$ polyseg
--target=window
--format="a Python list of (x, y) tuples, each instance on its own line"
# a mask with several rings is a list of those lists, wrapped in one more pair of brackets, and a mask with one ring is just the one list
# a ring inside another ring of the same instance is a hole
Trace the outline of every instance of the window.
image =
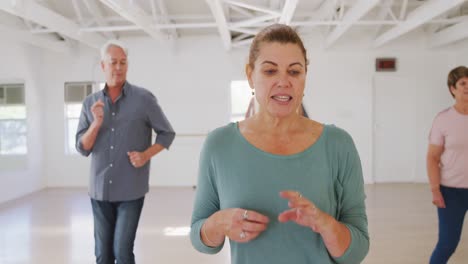
[[(65, 115), (65, 138), (66, 142), (65, 147), (65, 152), (68, 154), (76, 154), (77, 152), (75, 148), (75, 136), (77, 129), (82, 107), (82, 102), (87, 96), (93, 92), (93, 85), (96, 83), (90, 82), (67, 82), (64, 87)], [(104, 86), (104, 84), (99, 84), (100, 88)]]
[(24, 84), (0, 84), (0, 155), (20, 155), (27, 154), (27, 134), (26, 111), (24, 88)]
[(235, 122), (243, 120), (247, 111), (250, 102), (252, 98), (251, 89), (249, 85), (247, 80), (237, 80), (231, 82), (231, 122)]

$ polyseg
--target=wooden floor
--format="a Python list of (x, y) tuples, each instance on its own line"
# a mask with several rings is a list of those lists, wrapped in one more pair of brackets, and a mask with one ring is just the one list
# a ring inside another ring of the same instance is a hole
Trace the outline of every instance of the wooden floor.
[[(36, 264), (93, 263), (94, 250), (92, 220), (90, 204), (86, 189), (47, 189), (8, 203), (0, 204), (0, 264), (20, 263)], [(370, 264), (386, 264), (427, 263), (436, 241), (437, 233), (437, 220), (436, 209), (432, 206), (427, 184), (377, 184), (366, 186), (369, 227), (371, 238), (371, 248), (369, 254), (363, 263)], [(225, 247), (218, 255), (206, 255), (196, 252), (192, 247), (188, 238), (189, 226), (194, 191), (190, 188), (153, 188), (147, 196), (137, 236), (135, 251), (138, 264), (169, 263), (193, 263), (220, 264), (229, 263), (229, 248)], [(465, 220), (465, 228), (461, 241), (455, 254), (449, 263), (458, 264), (468, 263), (468, 233)]]

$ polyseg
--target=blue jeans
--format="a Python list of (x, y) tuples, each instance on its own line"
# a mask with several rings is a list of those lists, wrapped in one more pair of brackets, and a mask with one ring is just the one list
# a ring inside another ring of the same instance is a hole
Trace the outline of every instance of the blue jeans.
[(133, 253), (134, 242), (141, 212), (144, 202), (144, 197), (135, 200), (119, 202), (108, 202), (91, 199), (94, 221), (95, 255), (97, 264), (135, 264), (135, 257)]
[(465, 215), (468, 209), (468, 189), (460, 188), (456, 188), (441, 186), (440, 189), (446, 205), (446, 208), (438, 208), (439, 226), (439, 236), (437, 245), (433, 252), (430, 260), (430, 264), (446, 264), (449, 259), (454, 252), (460, 240)]

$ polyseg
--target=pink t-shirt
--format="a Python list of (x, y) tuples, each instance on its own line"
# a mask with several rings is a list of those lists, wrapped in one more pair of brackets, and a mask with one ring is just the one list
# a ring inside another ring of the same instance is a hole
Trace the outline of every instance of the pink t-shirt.
[(429, 143), (435, 145), (444, 146), (444, 150), (441, 156), (441, 162), (440, 166), (441, 170), (441, 184), (448, 187), (464, 188), (468, 188), (468, 115), (463, 115), (456, 111), (453, 106), (441, 112), (435, 117), (429, 137)]

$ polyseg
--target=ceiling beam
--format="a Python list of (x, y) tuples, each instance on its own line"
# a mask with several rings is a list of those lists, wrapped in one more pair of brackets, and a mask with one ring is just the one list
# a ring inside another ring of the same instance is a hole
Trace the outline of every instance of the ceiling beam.
[[(160, 12), (161, 22), (165, 23), (166, 24), (173, 24), (168, 17), (169, 15), (167, 9), (167, 7), (164, 1), (165, 0), (156, 0), (158, 5), (158, 8)], [(178, 37), (178, 33), (176, 29), (177, 28), (173, 28), (169, 30), (169, 34), (172, 38), (176, 38)]]
[(55, 41), (47, 39), (46, 36), (36, 36), (25, 30), (19, 30), (13, 29), (9, 26), (0, 25), (0, 34), (2, 35), (2, 39), (5, 40), (11, 39), (12, 40), (17, 40), (23, 42), (42, 48), (55, 52), (65, 53), (69, 51), (69, 47), (67, 45), (64, 41)]
[[(208, 23), (189, 23), (167, 24), (161, 24), (155, 25), (155, 29), (188, 29), (193, 28), (197, 29), (204, 28), (215, 28), (219, 25), (213, 22)], [(126, 26), (121, 26), (99, 27), (94, 27), (82, 28), (81, 31), (86, 32), (95, 32), (118, 31), (138, 31), (142, 29), (135, 25), (128, 25)], [(40, 34), (41, 33), (48, 33), (48, 31), (40, 30), (36, 30), (32, 33)]]
[(280, 10), (282, 6), (284, 1), (282, 0), (270, 0), (268, 1), (269, 3), (269, 7), (272, 9), (276, 10)]
[(265, 14), (267, 15), (258, 16), (254, 18), (250, 19), (248, 19), (232, 23), (229, 24), (229, 28), (249, 27), (255, 26), (259, 23), (278, 18), (278, 16), (277, 15)]
[[(110, 25), (106, 22), (106, 21), (104, 17), (100, 6), (98, 6), (96, 2), (93, 0), (82, 0), (89, 12), (91, 13), (95, 20), (97, 25), (103, 27)], [(110, 32), (105, 32), (106, 37), (114, 39), (118, 37), (114, 34), (115, 33)]]
[[(385, 20), (391, 11), (391, 8), (393, 4), (394, 0), (384, 0), (384, 1), (380, 7), (379, 11), (376, 17), (376, 20)], [(378, 25), (375, 29), (374, 37), (375, 36), (376, 36), (381, 33), (380, 32), (382, 28), (383, 24), (382, 25)]]
[(250, 18), (254, 17), (254, 14), (253, 14), (248, 10), (244, 8), (238, 7), (240, 6), (230, 5), (231, 10), (233, 10), (242, 15), (246, 17)]
[(432, 0), (420, 6), (408, 14), (406, 20), (400, 24), (396, 26), (379, 36), (374, 42), (373, 47), (379, 47), (392, 40), (399, 37), (404, 34), (412, 30), (429, 21), (435, 17), (463, 3), (466, 0)]
[[(323, 0), (322, 2), (318, 3), (312, 11), (307, 15), (305, 20), (301, 21), (301, 25), (312, 27), (318, 26), (315, 22), (331, 22), (336, 12), (337, 7), (338, 3), (338, 0)], [(293, 26), (298, 26), (297, 22), (291, 22), (290, 25)], [(296, 18), (298, 16), (297, 12), (296, 14)], [(306, 24), (309, 23), (311, 24)]]
[[(185, 23), (163, 24), (158, 24), (154, 25), (154, 28), (159, 29), (191, 29), (212, 28), (216, 28), (217, 24), (214, 22), (209, 22), (205, 23)], [(81, 28), (81, 32), (95, 32), (118, 31), (138, 31), (142, 29), (135, 25), (123, 25), (121, 26), (95, 27), (89, 27)], [(335, 26), (340, 25), (343, 21), (331, 20), (311, 20), (307, 21), (292, 21), (290, 25), (294, 27), (303, 27), (326, 26)], [(401, 22), (386, 19), (388, 20), (360, 20), (355, 22), (354, 25), (365, 26), (370, 26), (389, 25), (394, 26), (399, 24)], [(463, 22), (468, 19), (468, 16), (460, 16), (455, 18), (445, 19), (437, 19), (425, 22), (427, 24), (453, 24)], [(36, 34), (52, 33), (55, 32), (48, 29), (35, 29), (30, 32)], [(271, 23), (257, 21), (256, 26), (262, 27), (270, 25)], [(230, 30), (242, 30), (240, 29), (250, 30), (247, 28), (234, 28), (231, 23), (229, 27)]]
[(220, 0), (206, 0), (206, 1), (210, 8), (213, 15), (214, 15), (220, 35), (226, 50), (230, 50), (232, 46), (231, 35), (230, 31), (229, 30), (224, 12), (223, 7)]
[(149, 3), (150, 1), (151, 12), (154, 20), (156, 21), (156, 20), (158, 16), (155, 0), (150, 0)]
[(402, 2), (400, 11), (399, 20), (404, 20), (406, 16), (406, 12), (408, 4), (408, 0), (403, 0), (403, 2)]
[(298, 0), (286, 0), (286, 1), (283, 7), (280, 18), (278, 23), (288, 25), (290, 24), (296, 8)]
[(80, 10), (77, 0), (72, 0), (72, 4), (76, 15), (77, 15), (78, 21), (80, 25), (84, 25), (83, 24), (84, 21), (83, 16), (81, 12), (81, 8)]
[(325, 43), (325, 47), (329, 47), (343, 35), (354, 23), (362, 18), (366, 14), (376, 5), (379, 3), (379, 0), (360, 0), (345, 13), (341, 24), (335, 27), (335, 28), (328, 36)]
[(231, 40), (234, 42), (242, 40), (253, 37), (250, 35), (252, 34), (242, 34), (244, 33), (240, 34)]
[[(341, 20), (343, 19), (345, 9), (345, 5), (344, 0), (340, 0), (340, 6), (339, 10), (338, 19)], [(336, 13), (335, 14), (336, 16)]]
[(317, 9), (313, 11), (308, 20), (329, 20), (332, 18), (336, 11), (337, 3), (338, 5), (338, 0), (324, 0)]
[(58, 33), (83, 43), (93, 48), (99, 48), (106, 41), (103, 37), (96, 33), (88, 33), (82, 34), (79, 25), (73, 21), (51, 10), (40, 5), (34, 1), (29, 1), (17, 0), (15, 1), (0, 1), (0, 9), (8, 13), (15, 15), (46, 27)]
[(450, 27), (444, 29), (432, 35), (429, 40), (429, 46), (432, 47), (438, 47), (452, 43), (463, 39), (468, 38), (468, 20), (465, 21), (457, 24), (456, 24)]
[(258, 32), (258, 30), (254, 30), (245, 28), (231, 28), (231, 31), (233, 31), (246, 34), (251, 35), (256, 35)]
[(248, 4), (242, 2), (230, 0), (224, 0), (225, 3), (229, 3), (228, 4), (237, 6), (256, 11), (268, 14), (280, 16), (281, 15), (278, 11), (269, 9), (267, 8), (259, 7), (254, 5)]
[(232, 46), (235, 47), (247, 46), (251, 44), (253, 40), (253, 38), (249, 38), (249, 39), (242, 40), (234, 42), (233, 42)]
[(133, 1), (123, 0), (99, 0), (104, 4), (121, 16), (142, 29), (146, 33), (155, 39), (160, 40), (162, 36), (160, 32), (153, 27), (154, 23), (151, 19), (149, 15)]

